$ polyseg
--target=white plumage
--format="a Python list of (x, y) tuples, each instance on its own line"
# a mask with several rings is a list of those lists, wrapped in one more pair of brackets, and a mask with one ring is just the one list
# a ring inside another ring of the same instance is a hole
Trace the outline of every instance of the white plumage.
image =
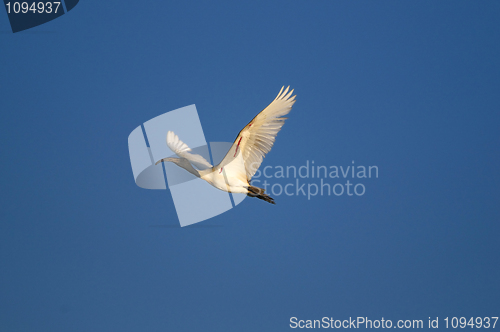
[[(273, 204), (274, 200), (264, 193), (264, 189), (258, 188), (250, 185), (250, 180), (260, 166), (265, 156), (271, 149), (278, 133), (286, 120), (285, 115), (289, 113), (295, 101), (296, 95), (292, 96), (293, 90), (289, 91), (289, 87), (283, 91), (283, 87), (274, 101), (249, 122), (239, 133), (230, 149), (222, 161), (214, 167), (200, 155), (190, 153), (191, 149), (184, 143), (171, 130), (167, 134), (167, 145), (179, 158), (166, 158), (159, 160), (156, 164), (166, 161), (174, 162), (179, 166), (221, 190), (234, 193), (243, 193), (253, 197), (257, 197)], [(198, 170), (192, 166), (196, 166)]]

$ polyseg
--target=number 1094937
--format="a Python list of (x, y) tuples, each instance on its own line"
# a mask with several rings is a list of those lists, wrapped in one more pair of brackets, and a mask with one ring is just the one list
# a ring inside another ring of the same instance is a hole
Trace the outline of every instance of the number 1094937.
[(464, 328), (468, 327), (473, 328), (495, 328), (498, 317), (475, 317), (477, 318), (472, 317), (469, 319), (465, 317), (445, 317), (444, 320), (446, 324), (446, 328)]
[(46, 13), (48, 14), (53, 13), (57, 13), (59, 9), (61, 2), (35, 2), (37, 1), (29, 3), (27, 2), (15, 2), (11, 3), (11, 2), (6, 3), (6, 6), (8, 14), (13, 13), (17, 14), (20, 13), (26, 14), (27, 13), (39, 14)]

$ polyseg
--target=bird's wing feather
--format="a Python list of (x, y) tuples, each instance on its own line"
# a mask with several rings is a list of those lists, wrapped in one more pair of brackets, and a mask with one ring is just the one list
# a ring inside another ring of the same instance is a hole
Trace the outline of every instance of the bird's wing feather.
[(271, 149), (277, 135), (287, 118), (282, 117), (289, 113), (295, 101), (295, 95), (292, 96), (293, 90), (289, 91), (289, 86), (283, 91), (283, 87), (274, 101), (263, 110), (242, 129), (236, 138), (231, 148), (217, 168), (226, 167), (226, 172), (230, 168), (239, 168), (239, 172), (234, 173), (242, 173), (241, 165), (243, 160), (246, 179), (249, 182), (262, 163), (264, 157)]
[(188, 145), (181, 141), (177, 135), (173, 131), (168, 131), (166, 140), (167, 142), (167, 146), (177, 155), (182, 158), (186, 159), (195, 166), (199, 169), (205, 169), (213, 167), (205, 158), (198, 154), (193, 154), (189, 152), (193, 151), (188, 147)]

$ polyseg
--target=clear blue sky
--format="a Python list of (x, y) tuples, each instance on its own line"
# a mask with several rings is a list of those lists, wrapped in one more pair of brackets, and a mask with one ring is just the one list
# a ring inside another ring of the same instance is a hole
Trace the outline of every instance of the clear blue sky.
[[(373, 319), (423, 319), (439, 316), (499, 316), (500, 304), (500, 176), (500, 3), (496, 1), (256, 1), (246, 2), (84, 1), (55, 21), (12, 35), (6, 13), (0, 13), (0, 123), (2, 184), (0, 202), (0, 331), (288, 331), (290, 316), (306, 319), (366, 317)], [(363, 181), (367, 192), (362, 196), (318, 196), (308, 200), (302, 196), (276, 196), (276, 206), (249, 198), (236, 208), (196, 226), (180, 228), (169, 191), (143, 190), (134, 184), (128, 153), (127, 136), (140, 124), (160, 114), (195, 103), (208, 141), (232, 141), (241, 128), (275, 97), (282, 85), (292, 85), (298, 100), (264, 165), (303, 165), (308, 159), (318, 165), (378, 165), (380, 177)]]

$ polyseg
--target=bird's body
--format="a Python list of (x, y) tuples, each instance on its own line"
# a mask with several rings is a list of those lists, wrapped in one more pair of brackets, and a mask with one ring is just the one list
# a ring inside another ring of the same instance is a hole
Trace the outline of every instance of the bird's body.
[[(167, 134), (167, 146), (181, 158), (163, 158), (156, 163), (167, 161), (175, 163), (192, 174), (206, 181), (213, 186), (226, 192), (247, 194), (249, 196), (260, 198), (274, 205), (274, 200), (264, 193), (264, 189), (251, 186), (250, 181), (262, 162), (266, 154), (271, 150), (277, 134), (286, 120), (283, 116), (289, 113), (296, 97), (292, 96), (293, 90), (288, 93), (288, 88), (283, 92), (283, 87), (273, 102), (261, 112), (241, 130), (227, 154), (219, 164), (214, 167), (200, 155), (190, 153), (191, 149), (184, 143), (171, 130)], [(198, 169), (193, 168), (194, 164)]]
[(234, 193), (244, 193), (244, 194), (248, 193), (247, 187), (249, 186), (248, 181), (239, 179), (235, 177), (225, 177), (224, 173), (214, 170), (210, 170), (207, 174), (202, 175), (201, 178), (209, 183), (215, 187), (221, 190)]

